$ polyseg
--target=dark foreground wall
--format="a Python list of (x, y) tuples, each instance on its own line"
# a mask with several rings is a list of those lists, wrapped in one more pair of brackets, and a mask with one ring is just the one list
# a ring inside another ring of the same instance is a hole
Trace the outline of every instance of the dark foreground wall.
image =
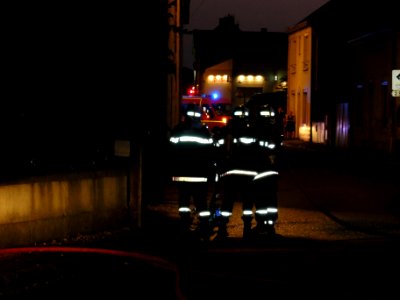
[(129, 207), (127, 199), (127, 175), (122, 171), (104, 171), (73, 175), (46, 176), (13, 183), (0, 185), (0, 248), (28, 245), (41, 242), (105, 229), (123, 225), (129, 220)]

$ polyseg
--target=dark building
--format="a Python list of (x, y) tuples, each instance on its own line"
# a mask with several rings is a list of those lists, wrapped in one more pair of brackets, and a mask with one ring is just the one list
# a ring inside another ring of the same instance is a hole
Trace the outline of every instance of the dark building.
[[(114, 143), (117, 139), (130, 141), (134, 149), (161, 149), (165, 134), (167, 54), (168, 50), (167, 4), (162, 1), (150, 1), (143, 4), (140, 11), (147, 13), (146, 22), (151, 25), (144, 25), (136, 10), (129, 5), (92, 3), (40, 5), (36, 4), (7, 5), (7, 17), (3, 19), (4, 25), (2, 65), (3, 83), (0, 114), (1, 130), (0, 161), (4, 173), (11, 169), (19, 176), (24, 176), (19, 167), (27, 168), (33, 157), (40, 156), (41, 163), (56, 169), (77, 169), (80, 160), (94, 157), (98, 147), (106, 147), (109, 155), (114, 155)], [(143, 164), (147, 166), (158, 162), (147, 150)], [(149, 175), (142, 179), (144, 183), (155, 181)], [(19, 166), (26, 161), (28, 165)], [(72, 154), (71, 161), (65, 166)]]
[[(251, 32), (241, 31), (233, 16), (229, 15), (221, 19), (217, 27), (213, 30), (193, 30), (193, 44), (195, 63), (195, 68), (197, 72), (196, 82), (199, 86), (201, 93), (210, 94), (217, 91), (226, 99), (236, 105), (248, 100), (255, 92), (270, 92), (282, 90), (281, 82), (286, 81), (287, 73), (287, 33), (269, 32), (264, 28), (257, 32)], [(215, 78), (221, 76), (221, 80)]]
[[(304, 139), (310, 139), (314, 142), (321, 142), (340, 147), (350, 147), (377, 150), (387, 152), (399, 152), (400, 131), (399, 122), (399, 97), (392, 97), (392, 70), (400, 70), (400, 46), (399, 25), (396, 6), (393, 1), (374, 1), (370, 2), (331, 0), (293, 27), (289, 34), (289, 61), (288, 106), (293, 109), (302, 121), (297, 128), (297, 136)], [(300, 48), (309, 52), (303, 60), (295, 60), (295, 46), (305, 42), (310, 41), (310, 48)], [(302, 124), (310, 129), (306, 135), (302, 134)]]

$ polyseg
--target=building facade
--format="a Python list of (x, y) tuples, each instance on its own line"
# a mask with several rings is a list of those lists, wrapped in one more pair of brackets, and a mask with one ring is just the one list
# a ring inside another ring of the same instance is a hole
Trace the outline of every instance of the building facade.
[(316, 142), (325, 142), (326, 138), (325, 122), (311, 122), (311, 96), (312, 92), (311, 87), (312, 59), (312, 28), (304, 23), (300, 23), (296, 28), (296, 30), (291, 33), (288, 38), (289, 47), (288, 48), (288, 95), (287, 112), (291, 111), (296, 116), (296, 129), (294, 135), (302, 140), (308, 141), (311, 139)]
[(300, 139), (314, 142), (323, 143), (342, 148), (360, 148), (393, 153), (400, 152), (400, 143), (399, 112), (400, 98), (392, 96), (392, 71), (400, 69), (400, 47), (399, 26), (395, 16), (396, 9), (391, 1), (362, 3), (362, 8), (359, 3), (340, 0), (331, 0), (289, 30), (288, 77), (288, 107), (294, 111), (298, 119), (296, 134)]

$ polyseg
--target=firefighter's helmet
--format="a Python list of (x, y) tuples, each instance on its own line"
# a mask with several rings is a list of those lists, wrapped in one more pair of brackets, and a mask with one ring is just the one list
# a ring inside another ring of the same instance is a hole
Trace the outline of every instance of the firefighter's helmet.
[(274, 117), (275, 115), (275, 113), (273, 109), (270, 105), (266, 104), (261, 106), (258, 113), (259, 115), (259, 117)]
[(200, 120), (202, 115), (202, 111), (200, 106), (199, 105), (191, 104), (190, 105), (189, 104), (185, 113), (186, 117), (188, 117), (191, 119), (196, 120)]
[(249, 118), (250, 114), (248, 107), (247, 109), (244, 105), (240, 105), (236, 107), (235, 107), (232, 113), (232, 118), (237, 119), (245, 119)]

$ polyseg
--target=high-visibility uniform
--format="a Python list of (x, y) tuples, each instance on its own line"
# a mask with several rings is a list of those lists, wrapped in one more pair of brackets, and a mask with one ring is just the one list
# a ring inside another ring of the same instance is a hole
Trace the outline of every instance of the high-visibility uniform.
[(274, 169), (269, 155), (270, 150), (263, 142), (266, 137), (260, 138), (255, 127), (248, 118), (242, 117), (236, 118), (233, 116), (231, 124), (228, 124), (228, 131), (224, 143), (228, 145), (225, 159), (219, 171), (220, 183), (220, 204), (221, 224), (227, 223), (232, 213), (234, 202), (239, 200), (242, 204), (242, 218), (244, 222), (244, 237), (250, 233), (253, 217), (256, 222), (258, 231), (263, 231), (274, 232), (274, 226), (278, 217), (277, 194), (278, 172)]
[(169, 163), (172, 175), (172, 181), (176, 184), (179, 194), (179, 214), (184, 225), (188, 230), (193, 224), (194, 218), (198, 218), (200, 222), (200, 230), (205, 231), (209, 229), (209, 220), (211, 215), (208, 198), (209, 188), (215, 179), (215, 165), (213, 160), (214, 142), (210, 131), (195, 119), (191, 118), (187, 121), (175, 127), (172, 132), (170, 138), (170, 159)]

